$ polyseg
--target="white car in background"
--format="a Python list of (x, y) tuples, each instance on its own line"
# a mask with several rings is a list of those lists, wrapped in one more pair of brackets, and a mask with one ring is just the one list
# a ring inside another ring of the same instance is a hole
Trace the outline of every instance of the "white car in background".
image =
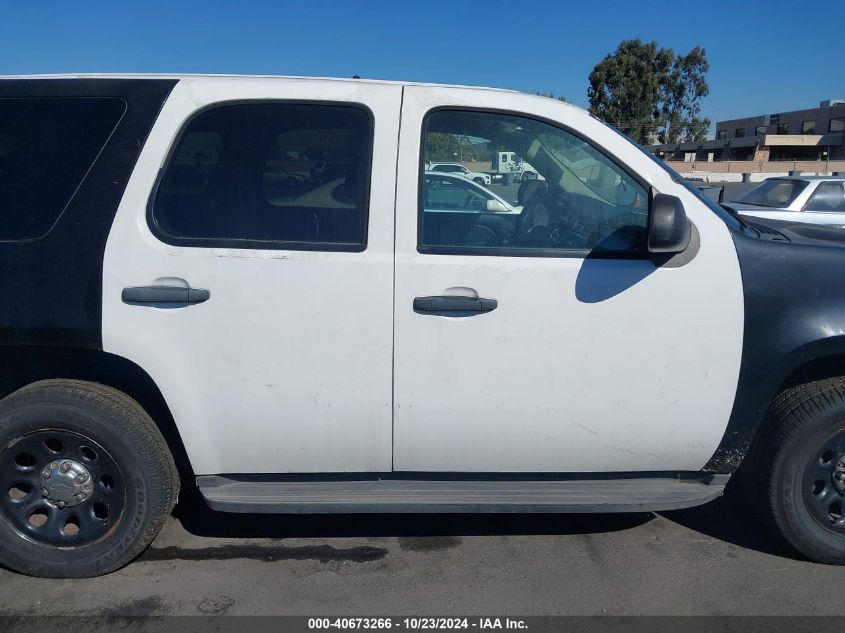
[(432, 163), (429, 167), (429, 171), (443, 173), (449, 173), (454, 174), (481, 185), (490, 185), (492, 181), (491, 175), (486, 173), (471, 171), (463, 165), (459, 163)]
[(523, 207), (512, 205), (499, 196), (485, 188), (458, 175), (449, 174), (432, 171), (426, 171), (424, 175), (423, 190), (424, 212), (492, 213), (505, 214), (519, 214)]
[(845, 177), (837, 176), (792, 176), (769, 178), (725, 205), (740, 214), (762, 218), (807, 223), (845, 226)]

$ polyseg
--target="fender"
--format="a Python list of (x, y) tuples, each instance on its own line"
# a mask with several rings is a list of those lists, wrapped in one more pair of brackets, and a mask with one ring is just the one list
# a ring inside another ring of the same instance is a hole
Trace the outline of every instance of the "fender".
[(823, 240), (818, 230), (814, 239), (802, 235), (800, 225), (767, 221), (768, 232), (760, 230), (758, 235), (734, 233), (744, 288), (745, 320), (741, 367), (732, 414), (720, 445), (703, 470), (730, 474), (739, 467), (764, 421), (769, 404), (782, 389), (793, 384), (830, 376), (845, 375), (845, 250), (841, 245), (842, 237), (832, 228)]
[(0, 345), (0, 366), (14, 368), (14, 371), (0, 372), (0, 399), (29, 384), (47, 379), (73, 379), (99, 383), (121, 391), (137, 401), (150, 416), (161, 431), (170, 449), (184, 482), (193, 481), (193, 472), (177, 427), (167, 403), (157, 384), (144, 369), (126, 358), (98, 350), (77, 347), (42, 345)]

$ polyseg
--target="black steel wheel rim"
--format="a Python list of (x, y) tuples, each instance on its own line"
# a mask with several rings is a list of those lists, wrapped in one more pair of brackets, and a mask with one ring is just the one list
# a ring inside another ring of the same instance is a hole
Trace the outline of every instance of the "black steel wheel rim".
[(815, 521), (824, 528), (839, 535), (845, 536), (845, 431), (840, 431), (826, 440), (805, 469), (803, 480), (803, 498), (808, 511)]
[(123, 474), (116, 461), (101, 444), (81, 434), (61, 429), (44, 429), (27, 434), (9, 443), (0, 455), (0, 481), (4, 483), (0, 496), (0, 515), (20, 534), (33, 542), (58, 547), (77, 547), (95, 542), (105, 537), (121, 521), (126, 503), (126, 489)]

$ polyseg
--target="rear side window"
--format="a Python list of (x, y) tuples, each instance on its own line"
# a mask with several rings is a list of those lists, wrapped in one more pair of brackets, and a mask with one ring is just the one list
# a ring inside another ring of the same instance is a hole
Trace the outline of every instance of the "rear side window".
[(805, 211), (836, 212), (845, 212), (845, 194), (843, 191), (843, 183), (839, 182), (822, 182), (818, 186), (805, 207)]
[(11, 241), (36, 239), (44, 236), (51, 230), (83, 181), (126, 109), (125, 101), (117, 98), (80, 98), (0, 98), (0, 240)]
[(153, 231), (166, 242), (179, 245), (302, 250), (358, 251), (365, 249), (373, 126), (371, 114), (359, 106), (291, 103), (242, 103), (215, 107), (198, 114), (186, 126), (164, 169), (150, 212)]

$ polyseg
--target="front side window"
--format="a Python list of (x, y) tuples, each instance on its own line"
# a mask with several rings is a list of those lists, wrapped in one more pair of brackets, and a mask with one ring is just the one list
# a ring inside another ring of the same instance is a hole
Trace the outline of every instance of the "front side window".
[(198, 114), (188, 123), (167, 163), (151, 208), (151, 224), (158, 237), (169, 243), (190, 246), (217, 246), (303, 250), (361, 251), (365, 248), (372, 138), (372, 118), (368, 112), (358, 106), (290, 103), (248, 103), (217, 106)]
[(767, 126), (764, 125), (760, 125), (755, 127), (755, 136), (761, 136), (765, 135), (767, 130)]
[(50, 231), (79, 187), (125, 112), (126, 104), (122, 99), (114, 98), (51, 97), (47, 98), (0, 98), (0, 240), (29, 240), (42, 237)]
[[(646, 252), (649, 198), (647, 189), (612, 159), (580, 137), (547, 123), (515, 115), (440, 109), (429, 115), (425, 121), (426, 155), (433, 146), (446, 153), (463, 141), (479, 163), (492, 163), (505, 153), (522, 156), (525, 170), (539, 175), (515, 184), (494, 183), (486, 190), (471, 183), (445, 182), (430, 171), (421, 176), (419, 252), (444, 253), (534, 255), (553, 255), (574, 252), (641, 254)], [(423, 155), (421, 169), (438, 157)], [(434, 136), (438, 143), (428, 142)]]
[(815, 130), (816, 128), (814, 119), (813, 121), (802, 121), (802, 134), (815, 134)]
[(787, 123), (779, 123), (777, 126), (777, 134), (784, 135), (786, 135), (790, 133), (790, 125), (787, 121)]
[(805, 207), (804, 211), (833, 212), (845, 212), (845, 191), (843, 191), (843, 183), (839, 182), (822, 182), (818, 186)]
[(727, 137), (727, 131), (723, 129), (717, 131), (717, 139), (726, 139)]
[(840, 118), (832, 118), (829, 123), (829, 132), (833, 133), (837, 132), (841, 132), (845, 131), (845, 117)]
[(745, 128), (736, 128), (735, 133), (735, 138), (741, 138), (745, 137)]
[(756, 187), (735, 198), (735, 202), (763, 207), (780, 208), (788, 206), (808, 185), (807, 181), (787, 179), (768, 179)]

